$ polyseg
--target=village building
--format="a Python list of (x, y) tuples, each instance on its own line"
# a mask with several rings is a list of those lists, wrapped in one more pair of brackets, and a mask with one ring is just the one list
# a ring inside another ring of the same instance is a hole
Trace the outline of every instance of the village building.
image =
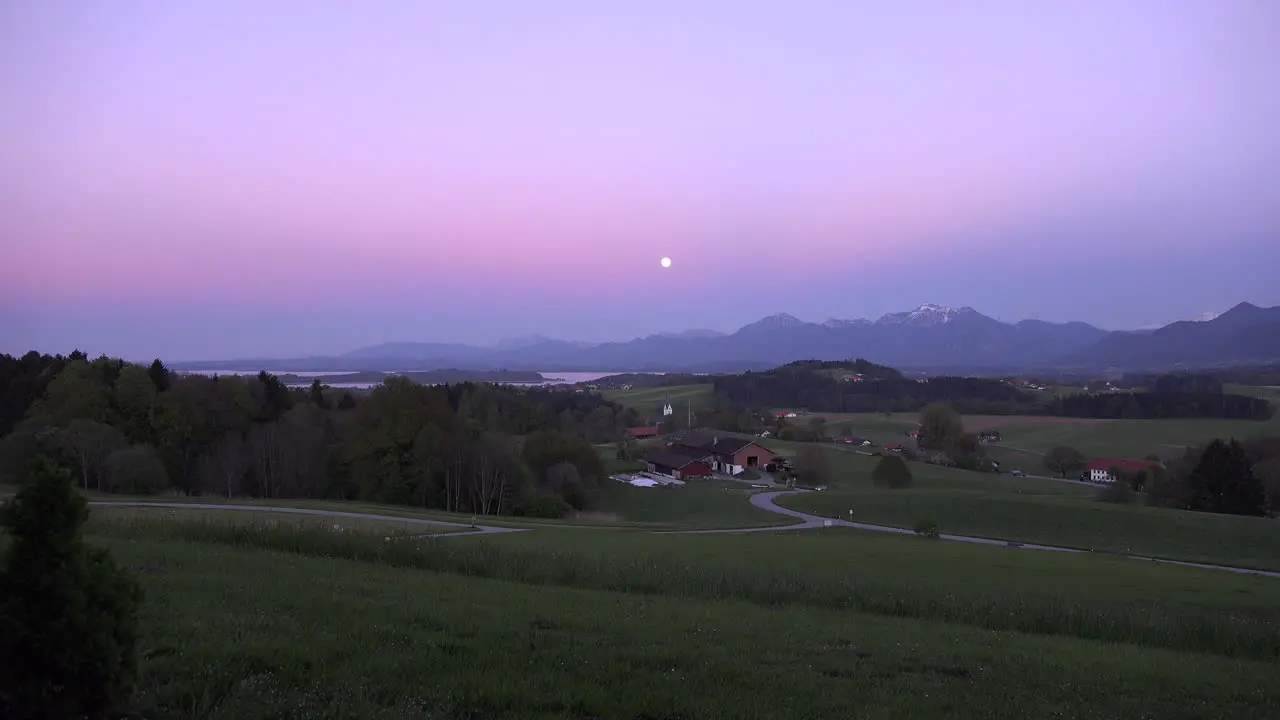
[(1118, 458), (1098, 457), (1091, 460), (1086, 467), (1087, 479), (1096, 483), (1113, 483), (1116, 479), (1111, 471), (1118, 470), (1124, 473), (1131, 473), (1136, 474), (1150, 468), (1162, 466), (1158, 461)]
[(644, 458), (648, 472), (669, 476), (680, 480), (699, 477), (709, 477), (712, 473), (712, 467), (699, 454), (687, 452), (676, 448), (667, 448), (653, 451)]
[(706, 461), (715, 472), (733, 475), (739, 474), (746, 469), (764, 469), (776, 462), (777, 454), (752, 440), (732, 437), (723, 437), (707, 433), (690, 433), (672, 441), (672, 448), (692, 455), (697, 455)]

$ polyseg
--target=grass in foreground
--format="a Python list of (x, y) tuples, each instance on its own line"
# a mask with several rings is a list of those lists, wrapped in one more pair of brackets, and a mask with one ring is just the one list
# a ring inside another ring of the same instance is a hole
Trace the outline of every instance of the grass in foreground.
[(141, 710), (151, 718), (527, 718), (752, 718), (1051, 717), (1136, 718), (1265, 717), (1280, 705), (1273, 664), (1070, 639), (997, 632), (958, 625), (800, 607), (777, 611), (740, 601), (687, 601), (636, 594), (542, 587), (408, 570), (378, 564), (174, 541), (106, 539), (121, 562), (140, 573), (145, 585)]
[(810, 607), (954, 622), (987, 628), (1079, 637), (1269, 660), (1280, 659), (1280, 634), (1277, 630), (1280, 584), (1273, 579), (1242, 576), (1091, 555), (1067, 555), (949, 543), (840, 530), (709, 536), (601, 533), (584, 543), (582, 533), (543, 531), (485, 538), (445, 538), (409, 543), (383, 542), (381, 538), (292, 529), (258, 530), (241, 527), (165, 522), (102, 525), (91, 520), (91, 530), (98, 536), (140, 541), (186, 542), (285, 551), (305, 556), (360, 560), (401, 567), (541, 585), (628, 592), (713, 601), (740, 600), (773, 607)]

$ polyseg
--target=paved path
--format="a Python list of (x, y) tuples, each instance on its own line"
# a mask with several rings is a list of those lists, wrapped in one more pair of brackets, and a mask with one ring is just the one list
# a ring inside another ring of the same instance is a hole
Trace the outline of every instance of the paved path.
[(126, 507), (188, 509), (204, 509), (238, 511), (252, 511), (327, 517), (337, 517), (395, 522), (430, 527), (466, 528), (464, 532), (442, 533), (440, 537), (462, 536), (522, 532), (529, 529), (479, 525), (430, 519), (357, 512), (276, 506), (231, 504), (143, 502), (115, 501), (95, 501), (88, 504), (97, 507)]
[[(825, 527), (843, 527), (904, 535), (915, 535), (914, 531), (904, 528), (827, 518), (780, 506), (774, 502), (777, 497), (788, 494), (811, 492), (804, 490), (789, 490), (758, 493), (750, 497), (751, 503), (758, 508), (797, 519), (797, 524), (752, 528), (685, 531), (679, 534), (717, 534), (801, 530)], [(1020, 543), (997, 539), (947, 534), (940, 534), (940, 539), (986, 545), (1071, 553), (1093, 552), (1079, 549), (1029, 543)], [(1280, 578), (1279, 572), (1161, 559), (1118, 553), (1098, 553), (1111, 554), (1125, 558), (1237, 573)]]

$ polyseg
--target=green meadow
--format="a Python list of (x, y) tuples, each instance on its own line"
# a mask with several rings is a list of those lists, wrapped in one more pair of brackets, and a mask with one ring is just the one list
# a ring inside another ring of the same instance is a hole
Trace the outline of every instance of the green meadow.
[[(138, 510), (113, 517), (95, 508), (88, 539), (108, 547), (146, 586), (139, 716), (166, 718), (368, 717), (372, 718), (993, 717), (1265, 717), (1280, 701), (1273, 681), (1280, 654), (1280, 581), (1096, 555), (1075, 555), (969, 545), (835, 529), (716, 535), (656, 534), (623, 524), (614, 530), (548, 527), (505, 535), (389, 541), (375, 532), (341, 532), (315, 525), (213, 520), (200, 515)], [(746, 500), (725, 494), (726, 507)]]

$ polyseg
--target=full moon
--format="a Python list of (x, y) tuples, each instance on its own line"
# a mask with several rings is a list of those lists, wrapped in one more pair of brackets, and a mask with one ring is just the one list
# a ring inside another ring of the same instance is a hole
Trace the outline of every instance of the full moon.
[(672, 263), (671, 259), (668, 257), (663, 257), (660, 261), (661, 266), (664, 268), (669, 268)]

